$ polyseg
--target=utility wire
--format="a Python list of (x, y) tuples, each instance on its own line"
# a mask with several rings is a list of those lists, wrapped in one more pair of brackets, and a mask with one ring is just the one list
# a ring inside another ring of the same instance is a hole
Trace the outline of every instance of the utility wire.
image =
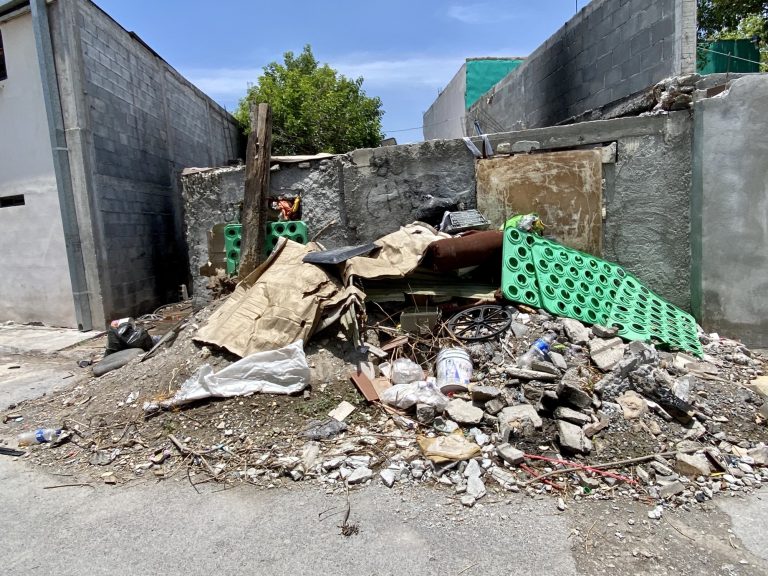
[(765, 65), (761, 62), (752, 60), (732, 55), (731, 53), (725, 53), (717, 51), (707, 48), (703, 46), (700, 46), (701, 49), (707, 52), (724, 56), (737, 60), (739, 60), (751, 63), (761, 65)]

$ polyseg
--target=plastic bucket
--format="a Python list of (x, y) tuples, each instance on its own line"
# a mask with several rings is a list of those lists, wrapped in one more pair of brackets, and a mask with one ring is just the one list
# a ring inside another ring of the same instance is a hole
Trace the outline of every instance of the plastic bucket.
[(466, 390), (469, 385), (473, 371), (473, 367), (471, 359), (468, 353), (464, 350), (460, 348), (448, 348), (440, 351), (437, 357), (436, 376), (438, 386), (442, 391), (461, 390)]

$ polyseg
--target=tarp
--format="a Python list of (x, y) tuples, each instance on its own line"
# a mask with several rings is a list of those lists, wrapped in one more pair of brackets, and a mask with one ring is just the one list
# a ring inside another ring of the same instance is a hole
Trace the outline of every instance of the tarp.
[(162, 409), (169, 409), (200, 400), (212, 397), (236, 397), (254, 393), (293, 394), (300, 392), (310, 383), (310, 370), (303, 349), (303, 342), (300, 340), (280, 349), (252, 354), (226, 367), (214, 374), (212, 366), (208, 364), (203, 365), (193, 376), (186, 380), (172, 398), (159, 402), (145, 403), (144, 411), (150, 413)]
[(360, 256), (352, 258), (346, 262), (344, 273), (345, 283), (353, 276), (364, 279), (393, 278), (401, 278), (406, 276), (418, 266), (425, 254), (427, 247), (433, 242), (450, 236), (436, 231), (433, 227), (421, 222), (415, 222), (401, 228), (397, 231), (387, 235), (374, 242), (379, 249), (370, 256)]
[(262, 351), (278, 349), (298, 340), (307, 340), (315, 331), (331, 324), (353, 303), (363, 304), (364, 294), (353, 286), (345, 287), (323, 267), (302, 262), (304, 255), (319, 248), (315, 244), (302, 245), (281, 237), (270, 258), (240, 283), (234, 292), (197, 333), (193, 340), (224, 348), (241, 357)]

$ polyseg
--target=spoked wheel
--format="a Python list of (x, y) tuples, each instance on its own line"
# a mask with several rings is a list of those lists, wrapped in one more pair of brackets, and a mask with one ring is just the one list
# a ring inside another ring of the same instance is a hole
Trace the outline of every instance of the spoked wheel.
[(467, 341), (479, 341), (493, 338), (508, 329), (512, 321), (512, 315), (509, 311), (498, 305), (483, 305), (469, 308), (455, 315), (448, 320), (447, 324), (452, 333), (459, 339)]

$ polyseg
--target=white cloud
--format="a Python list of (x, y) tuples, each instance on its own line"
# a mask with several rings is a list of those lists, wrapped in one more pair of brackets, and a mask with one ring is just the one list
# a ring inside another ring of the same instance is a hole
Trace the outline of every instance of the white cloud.
[(344, 75), (352, 78), (363, 77), (366, 85), (371, 86), (407, 85), (416, 86), (438, 87), (445, 86), (455, 74), (464, 62), (464, 57), (408, 57), (400, 59), (381, 59), (365, 61), (341, 61), (330, 65)]
[(249, 85), (254, 83), (262, 72), (262, 68), (220, 68), (218, 69), (185, 69), (180, 71), (183, 75), (204, 92), (215, 99), (220, 98), (230, 99), (244, 96)]
[(454, 5), (450, 7), (447, 13), (448, 17), (459, 21), (468, 24), (494, 23), (511, 20), (515, 18), (515, 14), (511, 12), (503, 13), (498, 6), (482, 3), (477, 4), (465, 5)]
[[(365, 59), (361, 57), (329, 62), (329, 65), (347, 77), (356, 78), (360, 76), (364, 77), (364, 88), (390, 87), (394, 86), (429, 87), (439, 88), (445, 86), (456, 73), (464, 61), (463, 57), (417, 57)], [(181, 73), (204, 92), (215, 99), (226, 100), (236, 99), (245, 95), (248, 85), (254, 83), (262, 72), (262, 68), (230, 68), (196, 69), (181, 69)]]

